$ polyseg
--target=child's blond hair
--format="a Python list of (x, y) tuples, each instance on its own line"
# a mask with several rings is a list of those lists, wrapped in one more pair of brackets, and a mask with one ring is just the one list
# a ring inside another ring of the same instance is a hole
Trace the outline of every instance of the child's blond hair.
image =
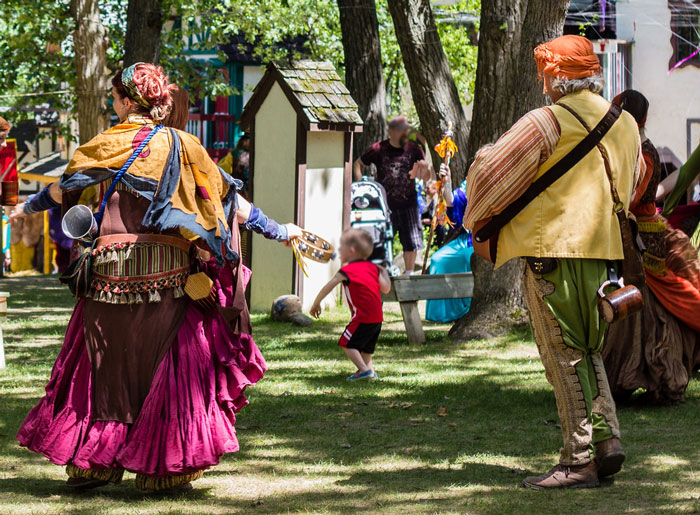
[(345, 242), (349, 247), (354, 248), (361, 259), (368, 259), (374, 251), (374, 240), (371, 234), (367, 231), (361, 229), (351, 228), (343, 232), (342, 236)]

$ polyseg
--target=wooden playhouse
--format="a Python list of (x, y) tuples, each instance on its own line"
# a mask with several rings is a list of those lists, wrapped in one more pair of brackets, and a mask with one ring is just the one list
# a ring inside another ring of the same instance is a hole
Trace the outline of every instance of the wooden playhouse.
[[(341, 232), (349, 226), (353, 135), (362, 130), (362, 121), (357, 111), (357, 105), (330, 62), (318, 62), (302, 60), (288, 63), (273, 62), (269, 66), (245, 107), (241, 119), (242, 128), (251, 134), (249, 198), (267, 214), (280, 222), (292, 221), (338, 246)], [(340, 265), (338, 258), (327, 265), (309, 261), (307, 279), (298, 267), (290, 249), (259, 236), (252, 238), (246, 257), (254, 272), (249, 289), (251, 311), (268, 311), (274, 299), (279, 295), (293, 293), (300, 296), (305, 310), (309, 308), (319, 290), (337, 271)], [(338, 298), (329, 294), (326, 304), (335, 303)]]

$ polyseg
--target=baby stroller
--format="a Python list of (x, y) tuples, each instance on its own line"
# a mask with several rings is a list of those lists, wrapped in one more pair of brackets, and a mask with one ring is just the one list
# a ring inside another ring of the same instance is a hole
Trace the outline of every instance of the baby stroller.
[(390, 219), (390, 210), (387, 203), (385, 188), (380, 184), (364, 175), (361, 181), (352, 183), (351, 190), (351, 227), (368, 231), (374, 237), (374, 250), (370, 258), (372, 262), (385, 266), (391, 276), (397, 276), (401, 274), (397, 266), (393, 265), (393, 230)]

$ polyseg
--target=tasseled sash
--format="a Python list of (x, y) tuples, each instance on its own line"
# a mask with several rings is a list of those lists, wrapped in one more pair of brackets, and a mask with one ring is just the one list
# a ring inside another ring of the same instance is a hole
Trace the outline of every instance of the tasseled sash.
[(93, 250), (91, 290), (88, 295), (95, 301), (116, 304), (140, 304), (146, 301), (150, 303), (160, 302), (161, 298), (159, 291), (168, 288), (173, 288), (174, 298), (181, 298), (184, 294), (184, 285), (190, 272), (190, 241), (175, 237), (155, 234), (115, 234), (98, 238)]

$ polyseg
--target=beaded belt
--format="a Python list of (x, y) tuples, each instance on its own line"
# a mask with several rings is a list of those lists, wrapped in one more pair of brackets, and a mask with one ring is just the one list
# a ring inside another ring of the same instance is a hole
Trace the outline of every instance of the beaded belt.
[(92, 252), (92, 272), (91, 291), (87, 294), (96, 301), (115, 304), (142, 304), (145, 297), (149, 303), (159, 302), (161, 298), (159, 291), (168, 288), (173, 288), (174, 298), (181, 298), (184, 294), (183, 287), (187, 279), (190, 268), (190, 241), (175, 237), (155, 234), (114, 234), (98, 238)]

